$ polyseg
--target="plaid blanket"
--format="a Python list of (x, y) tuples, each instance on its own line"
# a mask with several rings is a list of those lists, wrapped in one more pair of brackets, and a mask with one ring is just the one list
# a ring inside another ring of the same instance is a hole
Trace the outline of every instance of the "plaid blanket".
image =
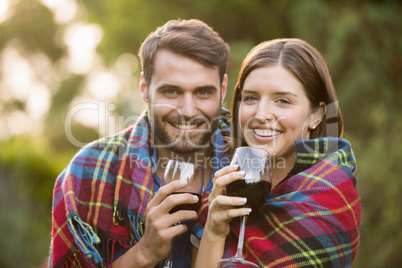
[[(146, 207), (153, 196), (155, 191), (150, 152), (148, 120), (144, 113), (135, 125), (128, 128), (116, 135), (99, 140), (88, 145), (79, 151), (68, 166), (59, 176), (56, 181), (53, 194), (52, 221), (52, 236), (49, 263), (50, 267), (81, 267), (85, 266), (102, 267), (111, 262), (110, 257), (114, 253), (108, 252), (116, 243), (127, 248), (132, 246), (143, 236), (144, 228)], [(229, 128), (221, 119), (220, 126), (220, 133), (227, 135)], [(194, 233), (198, 236), (202, 235), (202, 226), (200, 222), (194, 226)], [(97, 250), (103, 247), (103, 255)], [(203, 203), (207, 202), (207, 197), (204, 197)], [(207, 209), (204, 203), (202, 209)]]
[[(359, 234), (361, 213), (359, 196), (356, 190), (357, 181), (353, 174), (356, 167), (355, 159), (348, 142), (344, 140), (335, 138), (323, 138), (306, 141), (296, 141), (296, 164), (286, 179), (276, 186), (271, 192), (263, 207), (248, 219), (245, 235), (244, 255), (247, 260), (254, 262), (263, 267), (350, 267), (352, 262), (356, 255), (359, 244)], [(239, 221), (233, 221), (231, 233), (228, 237), (224, 257), (235, 256), (239, 227)]]

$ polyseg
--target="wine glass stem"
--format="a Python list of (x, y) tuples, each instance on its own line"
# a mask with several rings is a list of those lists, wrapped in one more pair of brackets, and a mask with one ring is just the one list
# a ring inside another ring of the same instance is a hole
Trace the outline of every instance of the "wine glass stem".
[(235, 255), (235, 259), (243, 259), (243, 253), (244, 237), (246, 224), (247, 218), (247, 216), (242, 216), (241, 219), (240, 229), (239, 233), (239, 237), (238, 242), (237, 251)]
[(173, 238), (172, 243), (171, 249), (169, 253), (168, 257), (165, 262), (164, 267), (165, 268), (172, 268), (173, 266), (173, 256), (174, 246), (175, 238)]

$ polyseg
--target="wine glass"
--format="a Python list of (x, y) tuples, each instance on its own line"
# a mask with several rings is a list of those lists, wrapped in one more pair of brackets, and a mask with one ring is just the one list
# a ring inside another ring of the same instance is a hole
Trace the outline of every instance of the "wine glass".
[[(190, 193), (194, 195), (198, 196), (198, 202), (194, 204), (179, 204), (169, 211), (170, 214), (174, 213), (180, 210), (191, 210), (198, 211), (201, 203), (202, 196), (204, 189), (204, 171), (203, 166), (194, 164), (189, 162), (185, 162), (176, 160), (169, 160), (166, 167), (162, 180), (162, 186), (167, 184), (175, 180), (187, 181), (186, 186), (170, 194)], [(173, 254), (175, 237), (172, 241), (172, 247), (168, 257), (165, 261), (164, 268), (168, 268), (173, 267)]]
[[(226, 186), (226, 194), (229, 196), (236, 196), (248, 198), (245, 206), (252, 208), (257, 208), (263, 204), (267, 195), (270, 193), (272, 181), (271, 170), (269, 166), (270, 157), (268, 152), (262, 149), (250, 147), (240, 147), (235, 150), (235, 152), (230, 165), (238, 165), (240, 171), (245, 171), (245, 178), (231, 183)], [(258, 265), (244, 259), (243, 254), (243, 248), (245, 228), (247, 219), (247, 216), (242, 216), (241, 218), (239, 236), (236, 255), (227, 259), (223, 259), (218, 262), (219, 267), (258, 267)]]

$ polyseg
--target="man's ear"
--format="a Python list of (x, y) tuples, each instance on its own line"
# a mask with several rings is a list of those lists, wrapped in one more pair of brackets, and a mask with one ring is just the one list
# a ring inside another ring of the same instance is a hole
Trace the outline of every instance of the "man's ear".
[(314, 129), (320, 124), (324, 117), (326, 113), (326, 105), (324, 102), (320, 102), (319, 105), (318, 109), (311, 115), (310, 120), (309, 127), (312, 129)]
[(145, 78), (143, 72), (141, 72), (140, 77), (140, 84), (139, 86), (140, 92), (145, 103), (148, 103), (148, 86), (145, 80)]
[(225, 97), (227, 92), (227, 87), (228, 79), (227, 74), (225, 74), (223, 80), (221, 88), (221, 103), (223, 103)]

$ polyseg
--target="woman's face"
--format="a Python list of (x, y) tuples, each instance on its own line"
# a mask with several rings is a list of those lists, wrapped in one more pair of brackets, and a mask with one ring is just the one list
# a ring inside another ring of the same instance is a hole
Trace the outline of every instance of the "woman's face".
[(249, 74), (244, 83), (239, 110), (239, 117), (242, 133), (248, 145), (254, 147), (260, 147), (264, 148), (271, 153), (273, 157), (277, 158), (281, 157), (289, 164), (293, 163), (294, 159), (294, 143), (296, 140), (309, 139), (310, 134), (309, 129), (311, 111), (309, 102), (303, 88), (302, 84), (287, 70), (280, 65), (262, 67), (254, 70)]

